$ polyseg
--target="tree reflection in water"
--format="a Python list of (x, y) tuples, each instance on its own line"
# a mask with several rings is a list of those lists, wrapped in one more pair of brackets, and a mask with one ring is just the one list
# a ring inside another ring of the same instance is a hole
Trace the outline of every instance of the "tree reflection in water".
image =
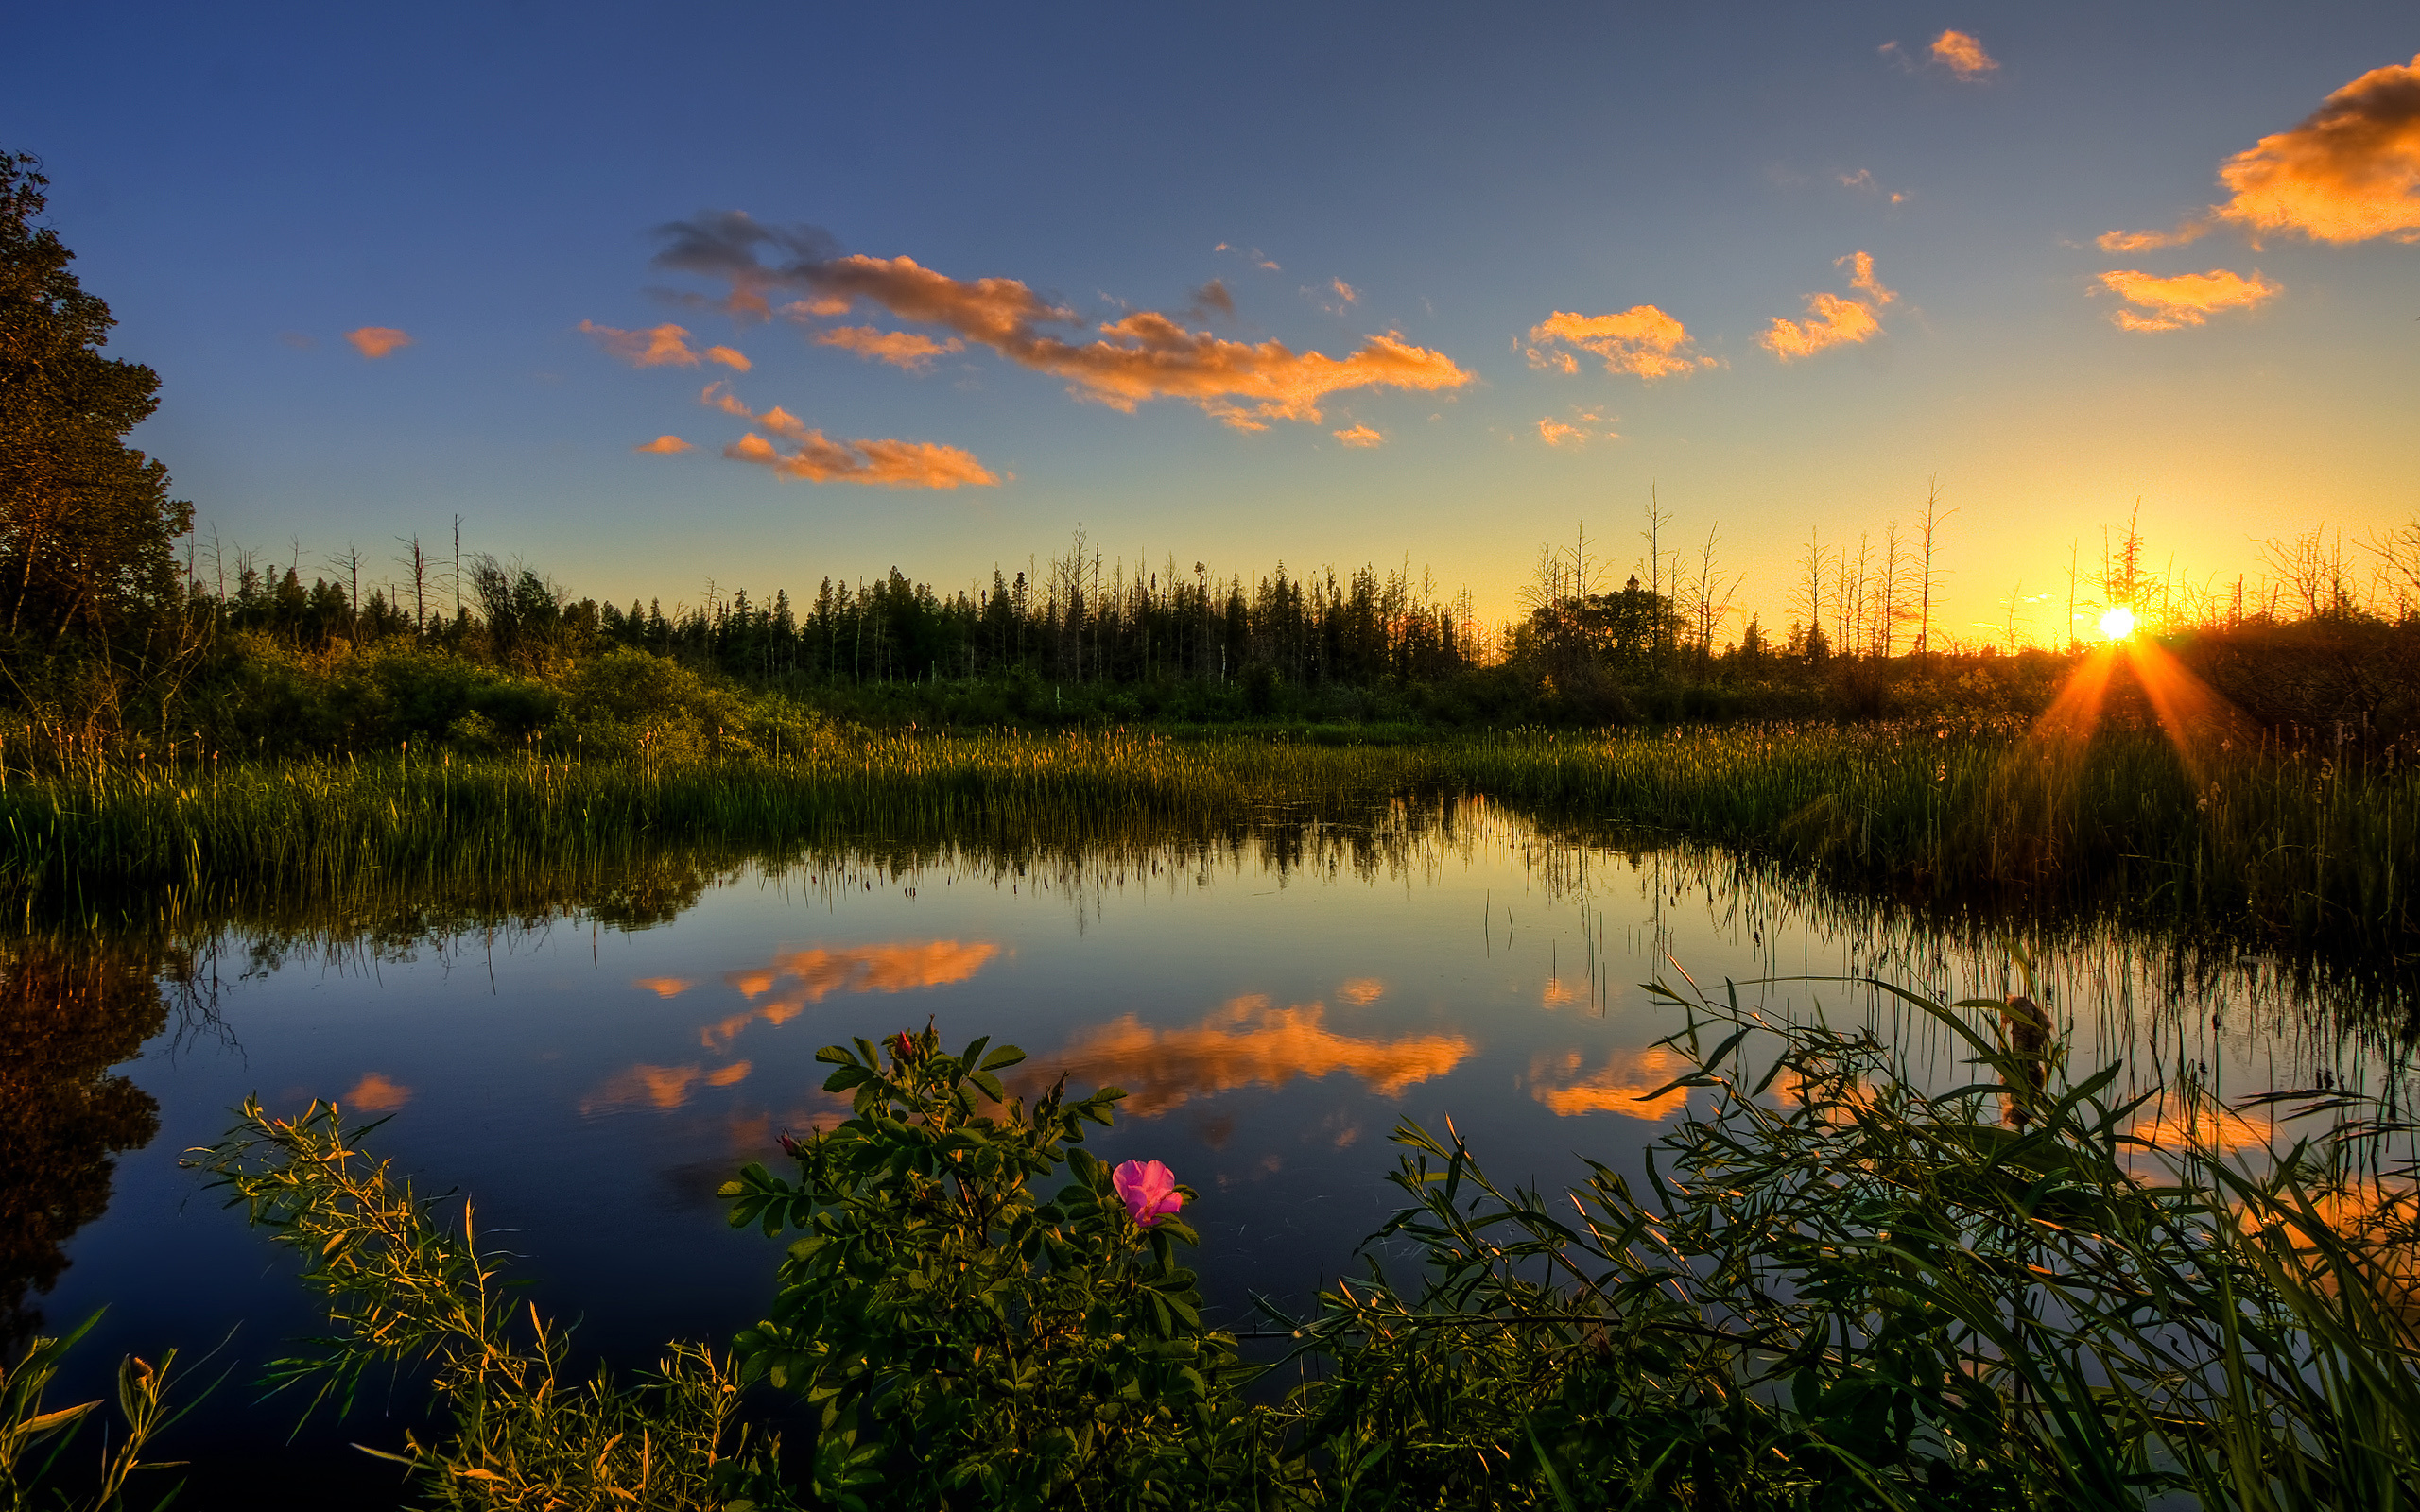
[(43, 1321), (28, 1298), (48, 1292), (68, 1265), (63, 1247), (79, 1228), (101, 1214), (110, 1200), (115, 1155), (147, 1144), (160, 1129), (156, 1099), (111, 1067), (131, 1058), (164, 1025), (168, 1007), (159, 984), (159, 961), (150, 954), (32, 938), (0, 947), (0, 1358), (10, 1354)]

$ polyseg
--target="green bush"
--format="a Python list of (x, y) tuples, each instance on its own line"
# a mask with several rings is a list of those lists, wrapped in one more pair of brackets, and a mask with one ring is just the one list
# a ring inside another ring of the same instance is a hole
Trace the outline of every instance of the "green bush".
[[(1173, 1216), (1139, 1228), (1104, 1165), (1080, 1147), (1085, 1123), (1108, 1125), (1116, 1088), (1067, 1102), (1062, 1080), (1030, 1107), (1007, 1096), (994, 1074), (1024, 1059), (1022, 1052), (977, 1040), (955, 1057), (927, 1030), (821, 1052), (837, 1068), (825, 1089), (854, 1093), (853, 1118), (793, 1146), (801, 1179), (789, 1182), (752, 1163), (723, 1189), (734, 1225), (803, 1231), (781, 1264), (773, 1308), (734, 1346), (743, 1381), (766, 1380), (816, 1409), (811, 1494), (820, 1503), (841, 1506), (1139, 1507), (1182, 1505), (1215, 1475), (1240, 1411), (1234, 1389), (1241, 1378), (1232, 1336), (1204, 1326), (1195, 1277), (1174, 1256), (1197, 1236)], [(1072, 1179), (1046, 1202), (1030, 1187), (1064, 1164)]]

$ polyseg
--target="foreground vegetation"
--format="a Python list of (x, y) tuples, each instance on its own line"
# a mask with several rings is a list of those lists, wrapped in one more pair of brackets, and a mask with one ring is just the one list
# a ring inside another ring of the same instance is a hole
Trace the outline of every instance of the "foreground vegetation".
[(437, 1398), (439, 1431), (372, 1451), (403, 1460), (426, 1505), (699, 1507), (2141, 1507), (2284, 1508), (2404, 1505), (2420, 1493), (2420, 1374), (2410, 1169), (2392, 1154), (2408, 1130), (2344, 1094), (2306, 1094), (2325, 1134), (2255, 1168), (2220, 1157), (2221, 1110), (2189, 1084), (2118, 1102), (2113, 1067), (2073, 1079), (2026, 1004), (1945, 1003), (1876, 983), (1946, 1027), (1970, 1051), (1972, 1084), (1930, 1090), (1872, 1036), (1762, 1018), (1724, 994), (1655, 989), (1687, 1022), (1668, 1041), (1688, 1057), (1689, 1112), (1651, 1148), (1644, 1194), (1608, 1166), (1564, 1194), (1501, 1186), (1457, 1136), (1400, 1127), (1402, 1209), (1362, 1247), (1366, 1273), (1322, 1292), (1312, 1315), (1269, 1317), (1280, 1358), (1247, 1366), (1243, 1339), (1210, 1323), (1180, 1254), (1192, 1231), (1080, 1148), (1085, 1125), (1110, 1123), (1119, 1092), (1006, 1101), (994, 1074), (1021, 1057), (980, 1040), (952, 1055), (932, 1031), (823, 1051), (853, 1118), (792, 1145), (795, 1179), (752, 1165), (723, 1187), (734, 1224), (794, 1234), (765, 1318), (729, 1349), (674, 1344), (638, 1384), (568, 1376), (560, 1330), (499, 1290), (501, 1256), (479, 1249), (467, 1205), (416, 1194), (325, 1105), (282, 1120), (251, 1104), (229, 1139), (192, 1157), (298, 1259), (337, 1331), (272, 1373), (339, 1403), (373, 1364), (418, 1368)]

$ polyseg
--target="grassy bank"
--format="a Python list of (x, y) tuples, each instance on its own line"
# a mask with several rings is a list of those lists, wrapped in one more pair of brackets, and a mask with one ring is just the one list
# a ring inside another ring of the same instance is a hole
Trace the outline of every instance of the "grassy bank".
[(2413, 858), (2420, 847), (2420, 774), (2392, 760), (2342, 765), (2306, 749), (2253, 742), (2204, 753), (2192, 769), (2155, 736), (2116, 730), (2078, 745), (2032, 742), (2006, 722), (1742, 726), (1593, 736), (1519, 733), (1383, 746), (1335, 746), (1235, 735), (848, 733), (825, 725), (773, 751), (739, 744), (615, 760), (397, 754), (264, 764), (78, 755), (11, 771), (0, 795), (0, 893), (40, 915), (192, 907), (361, 888), (443, 890), (543, 870), (625, 863), (669, 843), (779, 848), (812, 839), (948, 839), (977, 847), (1075, 843), (1132, 827), (1229, 827), (1276, 814), (1364, 821), (1399, 795), (1483, 793), (1563, 827), (1640, 826), (1743, 848), (1838, 882), (1920, 901), (2041, 909), (2115, 909), (2141, 920), (2217, 925), (2338, 948), (2403, 952), (2413, 936)]

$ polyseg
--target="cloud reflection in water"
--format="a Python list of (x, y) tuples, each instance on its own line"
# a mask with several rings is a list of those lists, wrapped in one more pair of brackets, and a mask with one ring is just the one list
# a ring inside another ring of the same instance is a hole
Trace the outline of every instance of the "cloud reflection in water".
[(1340, 1071), (1363, 1080), (1376, 1093), (1393, 1097), (1419, 1082), (1448, 1074), (1476, 1049), (1462, 1035), (1428, 1034), (1391, 1040), (1354, 1037), (1327, 1028), (1322, 1003), (1275, 1008), (1265, 994), (1237, 996), (1191, 1027), (1156, 1029), (1131, 1013), (1086, 1032), (1018, 1080), (1018, 1091), (1030, 1095), (1064, 1072), (1072, 1086), (1115, 1085), (1130, 1093), (1118, 1111), (1146, 1118), (1177, 1108), (1194, 1098), (1252, 1086), (1283, 1086), (1300, 1076), (1317, 1078)]

